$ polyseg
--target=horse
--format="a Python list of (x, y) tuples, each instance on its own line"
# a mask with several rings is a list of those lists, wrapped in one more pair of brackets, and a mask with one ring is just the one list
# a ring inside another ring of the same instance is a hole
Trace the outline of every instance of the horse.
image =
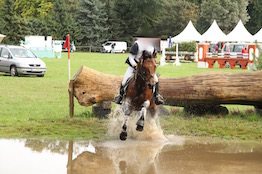
[(151, 115), (152, 114), (154, 118), (157, 112), (158, 107), (159, 106), (155, 104), (153, 96), (154, 89), (155, 83), (154, 77), (156, 69), (157, 64), (155, 59), (157, 55), (157, 52), (153, 53), (154, 54), (147, 52), (149, 51), (143, 51), (142, 57), (141, 57), (136, 69), (135, 75), (133, 77), (130, 81), (126, 89), (126, 94), (124, 97), (122, 105), (124, 104), (124, 121), (122, 126), (122, 130), (120, 134), (120, 139), (124, 141), (127, 137), (127, 125), (128, 119), (132, 111), (140, 111), (140, 117), (136, 124), (137, 125), (136, 130), (139, 131), (143, 131), (144, 123), (144, 122), (146, 115), (147, 110), (151, 111)]

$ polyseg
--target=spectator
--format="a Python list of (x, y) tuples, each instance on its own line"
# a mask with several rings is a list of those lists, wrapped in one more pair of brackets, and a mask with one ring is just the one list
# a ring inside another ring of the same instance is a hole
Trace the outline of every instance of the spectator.
[(241, 54), (248, 53), (246, 46), (244, 46), (241, 51), (243, 53)]
[(114, 49), (116, 44), (114, 43), (112, 43), (111, 48), (112, 48), (111, 51), (112, 54), (116, 52), (115, 51)]

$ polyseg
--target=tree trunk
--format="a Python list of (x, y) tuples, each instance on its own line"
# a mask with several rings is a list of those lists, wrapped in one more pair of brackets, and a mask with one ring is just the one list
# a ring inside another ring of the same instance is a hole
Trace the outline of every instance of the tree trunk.
[[(217, 72), (197, 74), (189, 77), (175, 78), (159, 78), (160, 88), (160, 94), (165, 98), (165, 105), (176, 106), (192, 106), (211, 105), (230, 104), (253, 105), (262, 108), (262, 71), (256, 71), (257, 72), (229, 73), (221, 73)], [(119, 93), (119, 89), (122, 78), (121, 76), (109, 75), (96, 71), (87, 67), (81, 67), (77, 74), (73, 77), (74, 83), (74, 94), (80, 104), (84, 106), (88, 106), (105, 101), (113, 101), (115, 97)]]

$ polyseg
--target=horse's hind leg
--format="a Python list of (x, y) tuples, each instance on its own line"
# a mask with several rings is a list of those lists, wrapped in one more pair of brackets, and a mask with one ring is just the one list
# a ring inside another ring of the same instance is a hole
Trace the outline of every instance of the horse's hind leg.
[(142, 108), (140, 112), (140, 117), (136, 124), (137, 125), (136, 130), (139, 131), (143, 131), (145, 116), (146, 118), (146, 113), (148, 106), (149, 108), (150, 102), (148, 101), (149, 100), (145, 101)]

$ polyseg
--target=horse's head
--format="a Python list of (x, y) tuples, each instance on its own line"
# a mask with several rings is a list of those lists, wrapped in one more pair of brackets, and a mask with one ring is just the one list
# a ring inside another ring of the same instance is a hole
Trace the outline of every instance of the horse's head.
[(155, 85), (154, 74), (155, 76), (156, 66), (156, 61), (155, 59), (157, 55), (157, 52), (151, 53), (147, 51), (143, 51), (142, 57), (141, 58), (139, 62), (138, 68), (138, 72), (142, 77), (143, 79), (149, 86), (151, 88)]

